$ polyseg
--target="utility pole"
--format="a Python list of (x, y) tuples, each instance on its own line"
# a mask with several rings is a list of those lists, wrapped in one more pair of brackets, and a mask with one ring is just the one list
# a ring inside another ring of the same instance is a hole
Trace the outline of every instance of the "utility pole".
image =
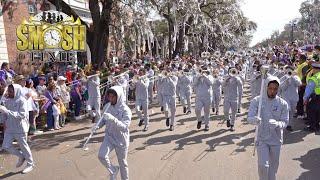
[(294, 27), (296, 26), (295, 21), (292, 21), (291, 26), (291, 36), (290, 40), (291, 38), (291, 44), (294, 40)]
[(168, 28), (169, 26), (168, 30), (168, 34), (169, 38), (168, 36), (169, 40), (168, 42), (169, 52), (169, 59), (171, 62), (172, 58), (172, 39), (171, 35), (172, 37), (172, 31), (171, 33), (172, 26), (170, 12), (170, 1), (168, 1), (167, 5), (168, 21)]

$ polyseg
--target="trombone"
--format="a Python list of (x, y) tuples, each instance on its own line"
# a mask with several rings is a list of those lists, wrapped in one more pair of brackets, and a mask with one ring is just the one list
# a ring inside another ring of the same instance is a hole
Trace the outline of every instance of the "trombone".
[[(117, 79), (129, 73), (131, 71), (127, 70), (129, 71), (126, 71), (118, 75), (114, 76), (110, 76), (106, 79), (108, 79), (107, 82), (104, 83), (100, 85), (100, 89), (104, 88), (108, 86), (112, 85), (113, 82), (119, 80)], [(91, 75), (94, 76), (96, 75)]]
[(148, 75), (146, 74), (141, 76), (136, 75), (130, 80), (128, 81), (130, 82), (137, 83), (137, 81), (147, 78)]
[(294, 74), (294, 71), (290, 70), (288, 70), (287, 73), (288, 76), (284, 76), (280, 78), (280, 84), (282, 84), (289, 80)]

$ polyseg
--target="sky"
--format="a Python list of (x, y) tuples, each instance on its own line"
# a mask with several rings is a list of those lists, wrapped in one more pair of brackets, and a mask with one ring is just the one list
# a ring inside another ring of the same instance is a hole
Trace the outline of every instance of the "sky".
[(285, 24), (289, 23), (292, 20), (300, 17), (299, 9), (302, 2), (306, 0), (242, 0), (241, 6), (242, 12), (243, 10), (245, 16), (249, 18), (249, 20), (256, 22), (258, 26), (257, 31), (253, 34), (253, 38), (251, 44), (251, 46), (269, 37), (274, 31), (278, 30), (281, 32), (283, 29)]

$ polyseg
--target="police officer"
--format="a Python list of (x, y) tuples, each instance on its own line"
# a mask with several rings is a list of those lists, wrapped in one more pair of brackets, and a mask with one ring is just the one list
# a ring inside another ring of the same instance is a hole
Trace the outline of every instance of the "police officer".
[(320, 128), (319, 124), (320, 118), (320, 113), (319, 109), (320, 105), (320, 63), (312, 63), (312, 69), (313, 67), (312, 73), (313, 75), (309, 78), (307, 80), (307, 84), (305, 92), (303, 99), (304, 99), (304, 105), (308, 105), (309, 116), (308, 117), (310, 121), (310, 125), (304, 129), (307, 131), (318, 131)]

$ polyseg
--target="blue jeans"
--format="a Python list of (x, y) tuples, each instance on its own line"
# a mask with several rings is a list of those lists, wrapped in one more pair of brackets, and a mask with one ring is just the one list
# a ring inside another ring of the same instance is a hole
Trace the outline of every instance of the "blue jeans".
[(73, 102), (75, 105), (75, 116), (79, 116), (80, 115), (80, 111), (82, 103), (79, 96), (74, 96), (73, 98)]
[(50, 105), (47, 109), (47, 128), (50, 129), (54, 128), (54, 123), (53, 114), (52, 105)]

